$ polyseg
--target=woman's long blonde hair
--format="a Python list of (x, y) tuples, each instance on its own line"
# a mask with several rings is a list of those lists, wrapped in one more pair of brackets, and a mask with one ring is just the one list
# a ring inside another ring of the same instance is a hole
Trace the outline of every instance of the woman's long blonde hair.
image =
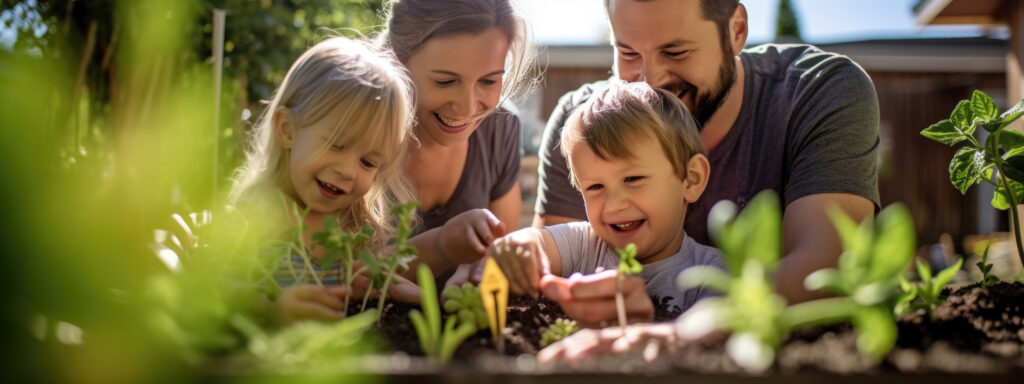
[(355, 145), (379, 145), (385, 149), (384, 158), (388, 160), (382, 164), (370, 188), (360, 201), (344, 212), (337, 212), (342, 229), (353, 230), (368, 222), (376, 231), (374, 243), (379, 245), (395, 235), (395, 223), (388, 219), (393, 206), (414, 199), (413, 187), (403, 173), (407, 149), (413, 139), (411, 132), (414, 107), (411, 82), (402, 65), (390, 54), (375, 47), (367, 41), (332, 36), (307, 50), (293, 64), (258, 121), (250, 140), (245, 163), (235, 174), (229, 198), (232, 204), (244, 204), (249, 200), (265, 201), (268, 193), (291, 190), (287, 153), (274, 135), (274, 116), (279, 107), (289, 108), (294, 126), (302, 129), (330, 115), (340, 113), (340, 117), (331, 135), (318, 153), (326, 151), (331, 143), (341, 141)]

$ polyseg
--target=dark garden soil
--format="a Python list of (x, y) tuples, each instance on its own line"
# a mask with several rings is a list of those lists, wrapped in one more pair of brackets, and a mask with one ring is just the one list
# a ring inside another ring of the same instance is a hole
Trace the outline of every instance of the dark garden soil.
[[(881, 363), (874, 364), (861, 356), (856, 347), (856, 331), (848, 324), (807, 329), (792, 334), (779, 351), (775, 364), (767, 373), (770, 377), (787, 378), (787, 382), (829, 380), (837, 375), (848, 379), (861, 378), (874, 382), (899, 381), (909, 378), (930, 383), (981, 379), (985, 382), (1024, 382), (1024, 284), (1001, 282), (987, 288), (967, 287), (951, 294), (946, 303), (937, 309), (933, 320), (923, 311), (906, 316), (898, 321), (899, 336), (896, 347)], [(565, 315), (556, 303), (543, 298), (518, 297), (510, 299), (505, 332), (506, 348), (504, 356), (497, 353), (488, 331), (478, 332), (459, 347), (452, 362), (442, 367), (422, 360), (417, 337), (407, 315), (413, 306), (398, 303), (387, 304), (380, 328), (384, 340), (393, 353), (379, 362), (400, 381), (418, 382), (419, 374), (442, 375), (441, 380), (458, 376), (458, 381), (472, 381), (482, 376), (508, 378), (512, 375), (534, 375), (535, 381), (554, 381), (559, 378), (577, 381), (595, 374), (643, 375), (649, 378), (668, 378), (693, 377), (708, 381), (726, 381), (747, 376), (725, 355), (725, 338), (702, 343), (670, 348), (663, 346), (657, 358), (648, 362), (642, 358), (639, 351), (630, 355), (598, 358), (570, 364), (539, 365), (533, 357), (539, 349), (540, 335), (547, 326)], [(656, 320), (664, 321), (674, 319), (680, 312), (666, 308), (664, 301), (654, 298), (657, 304)]]

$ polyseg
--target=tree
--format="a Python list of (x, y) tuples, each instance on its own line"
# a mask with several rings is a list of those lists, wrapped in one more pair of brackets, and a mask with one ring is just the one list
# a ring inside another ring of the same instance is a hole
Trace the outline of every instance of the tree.
[(801, 35), (800, 31), (799, 20), (796, 15), (790, 0), (780, 0), (778, 8), (776, 26), (776, 41), (801, 41)]

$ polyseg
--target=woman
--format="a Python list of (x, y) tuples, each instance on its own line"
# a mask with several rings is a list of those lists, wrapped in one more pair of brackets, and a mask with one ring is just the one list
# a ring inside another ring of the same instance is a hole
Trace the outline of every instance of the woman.
[(405, 170), (415, 187), (422, 219), (418, 232), (441, 226), (452, 217), (470, 209), (488, 209), (496, 218), (489, 223), (475, 226), (475, 231), (465, 236), (476, 237), (480, 246), (469, 250), (449, 250), (455, 252), (476, 252), (481, 258), (490, 241), (509, 230), (517, 229), (521, 206), (521, 193), (518, 181), (521, 152), (521, 130), (518, 118), (500, 107), (513, 95), (520, 95), (536, 84), (538, 71), (534, 65), (535, 54), (525, 21), (513, 8), (510, 0), (396, 0), (389, 3), (387, 29), (381, 36), (382, 43), (393, 50), (401, 63), (406, 66), (414, 83), (417, 103), (414, 133), (420, 144), (413, 150)]

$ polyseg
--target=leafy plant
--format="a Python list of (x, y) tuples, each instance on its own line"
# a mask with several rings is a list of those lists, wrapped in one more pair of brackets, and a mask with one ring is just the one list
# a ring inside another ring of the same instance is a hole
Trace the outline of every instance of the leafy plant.
[(904, 277), (900, 276), (900, 287), (903, 292), (893, 310), (899, 317), (920, 309), (925, 309), (931, 319), (935, 318), (934, 310), (945, 302), (946, 298), (941, 295), (942, 290), (962, 267), (963, 259), (959, 259), (957, 263), (941, 271), (933, 279), (931, 268), (926, 264), (918, 260), (916, 266), (921, 282), (916, 284), (908, 282)]
[(338, 359), (367, 352), (366, 335), (374, 323), (377, 316), (374, 309), (334, 322), (329, 323), (313, 321), (300, 322), (275, 333), (268, 333), (245, 317), (235, 315), (230, 319), (233, 326), (247, 336), (248, 342), (246, 351), (253, 356), (262, 367), (276, 373), (309, 373), (309, 369), (330, 371), (337, 368)]
[(422, 349), (426, 355), (444, 361), (449, 360), (459, 344), (477, 331), (477, 324), (470, 322), (463, 322), (456, 327), (458, 316), (448, 317), (444, 324), (443, 331), (441, 325), (441, 312), (438, 304), (436, 287), (433, 274), (428, 266), (420, 263), (417, 268), (417, 278), (421, 291), (423, 313), (414, 308), (409, 314), (410, 319), (415, 329)]
[[(371, 255), (365, 246), (373, 236), (374, 230), (370, 225), (364, 224), (356, 233), (348, 233), (341, 229), (337, 215), (325, 215), (322, 224), (322, 230), (315, 232), (312, 236), (313, 243), (324, 248), (324, 253), (319, 265), (321, 269), (327, 271), (334, 263), (339, 262), (342, 273), (343, 285), (350, 287), (355, 276), (366, 268), (354, 269), (354, 262), (357, 255), (361, 260), (367, 257), (363, 255)], [(343, 307), (348, 309), (349, 295), (345, 295)], [(365, 310), (365, 301), (362, 309)]]
[[(924, 137), (952, 146), (965, 142), (969, 144), (958, 149), (949, 166), (951, 183), (963, 194), (970, 186), (985, 181), (996, 187), (991, 202), (992, 207), (1002, 210), (1010, 209), (1018, 255), (1024, 266), (1024, 247), (1021, 237), (1017, 205), (1024, 202), (1024, 133), (1004, 128), (1024, 114), (1024, 99), (1000, 115), (997, 105), (991, 98), (980, 90), (975, 90), (969, 100), (962, 100), (951, 113), (950, 118), (935, 123), (921, 132)], [(979, 126), (989, 133), (983, 146), (973, 135)]]
[[(392, 212), (398, 219), (398, 231), (393, 254), (380, 257), (379, 271), (371, 267), (373, 287), (379, 291), (378, 309), (377, 307), (378, 321), (382, 312), (387, 294), (387, 289), (390, 285), (396, 273), (403, 272), (409, 270), (409, 264), (417, 255), (417, 249), (406, 242), (412, 234), (412, 215), (419, 203), (415, 201), (393, 207)], [(360, 259), (367, 263), (371, 258), (361, 255)], [(366, 300), (364, 296), (363, 308), (365, 308)]]
[(578, 331), (580, 328), (575, 321), (560, 318), (553, 323), (541, 334), (540, 347), (545, 347), (553, 343), (561, 340)]
[(704, 286), (723, 293), (721, 297), (707, 298), (702, 304), (723, 321), (718, 327), (733, 332), (727, 343), (727, 352), (733, 360), (749, 371), (760, 372), (768, 368), (774, 360), (776, 349), (791, 331), (807, 326), (852, 321), (858, 332), (858, 348), (868, 357), (877, 361), (886, 355), (896, 341), (896, 329), (891, 306), (897, 294), (895, 289), (898, 277), (909, 261), (914, 249), (913, 224), (905, 208), (898, 205), (885, 209), (874, 223), (869, 220), (858, 226), (837, 211), (832, 211), (832, 218), (843, 241), (844, 253), (840, 256), (839, 269), (825, 269), (809, 275), (804, 284), (810, 289), (824, 289), (841, 296), (787, 306), (785, 300), (775, 292), (774, 273), (781, 255), (781, 212), (774, 192), (768, 191), (756, 195), (737, 218), (735, 204), (726, 201), (715, 205), (709, 216), (709, 228), (725, 258), (727, 271), (707, 266), (690, 267), (679, 276), (678, 283), (684, 287)]
[(489, 320), (485, 311), (478, 287), (468, 282), (458, 286), (453, 286), (448, 288), (442, 293), (443, 305), (444, 310), (451, 316), (455, 316), (459, 319), (457, 325), (464, 323), (468, 323), (475, 324), (478, 330), (487, 328)]
[(617, 269), (616, 284), (616, 292), (615, 296), (617, 313), (620, 326), (624, 328), (627, 324), (627, 322), (624, 299), (622, 292), (622, 287), (626, 275), (634, 275), (642, 272), (642, 265), (636, 259), (636, 244), (630, 243), (623, 249), (615, 249), (620, 259)]
[(844, 250), (840, 257), (838, 269), (825, 269), (814, 272), (805, 279), (805, 286), (811, 290), (822, 290), (842, 296), (838, 298), (816, 301), (833, 306), (824, 310), (840, 314), (844, 312), (840, 305), (846, 306), (854, 324), (858, 330), (857, 347), (869, 357), (878, 361), (890, 351), (896, 340), (897, 332), (891, 308), (895, 305), (899, 292), (896, 288), (900, 283), (901, 274), (908, 266), (914, 254), (915, 242), (914, 226), (910, 214), (903, 205), (895, 204), (886, 208), (873, 220), (865, 220), (859, 226), (837, 209), (830, 210), (829, 214), (840, 236)]
[(990, 248), (990, 244), (986, 244), (981, 255), (981, 260), (976, 263), (976, 265), (982, 273), (982, 278), (980, 282), (982, 288), (986, 288), (1000, 281), (998, 277), (991, 274), (991, 270), (994, 264), (988, 263), (988, 255)]

